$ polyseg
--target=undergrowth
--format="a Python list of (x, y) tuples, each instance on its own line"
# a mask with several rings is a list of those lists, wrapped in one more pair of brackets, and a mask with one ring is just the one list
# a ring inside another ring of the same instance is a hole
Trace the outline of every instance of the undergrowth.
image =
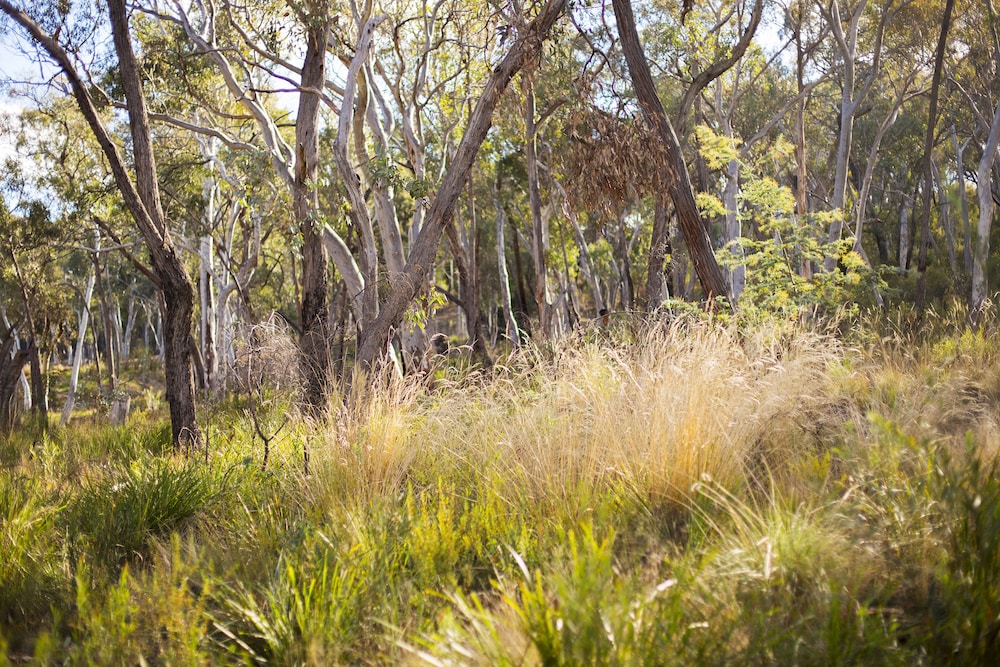
[(289, 400), (273, 400), (251, 413), (240, 396), (212, 407), (207, 452), (173, 453), (166, 425), (136, 421), (118, 430), (85, 423), (66, 430), (16, 432), (0, 444), (0, 627), (8, 658), (50, 664), (428, 664), (432, 665), (989, 664), (1000, 648), (1000, 487), (996, 457), (1000, 395), (1000, 359), (993, 333), (968, 333), (956, 323), (930, 322), (919, 336), (901, 322), (867, 322), (845, 335), (797, 326), (718, 326), (685, 319), (668, 324), (632, 324), (590, 333), (551, 352), (532, 350), (501, 360), (491, 371), (437, 372), (433, 383), (418, 379), (355, 386), (323, 422), (293, 418), (270, 440), (267, 466), (253, 419), (285, 423)]

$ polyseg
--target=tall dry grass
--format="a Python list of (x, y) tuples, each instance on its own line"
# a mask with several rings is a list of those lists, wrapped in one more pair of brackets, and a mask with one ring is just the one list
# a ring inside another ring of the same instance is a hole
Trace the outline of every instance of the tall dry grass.
[(626, 347), (604, 339), (561, 349), (548, 359), (533, 351), (511, 358), (490, 377), (436, 382), (431, 392), (414, 380), (392, 382), (334, 415), (318, 468), (320, 476), (350, 485), (331, 487), (329, 491), (364, 499), (397, 493), (405, 482), (432, 483), (439, 475), (467, 481), (492, 479), (499, 492), (522, 493), (542, 504), (563, 504), (577, 498), (582, 487), (598, 493), (611, 488), (625, 489), (644, 503), (683, 506), (694, 484), (706, 476), (728, 487), (762, 483), (782, 472), (786, 461), (827, 435), (820, 426), (841, 425), (848, 415), (834, 414), (832, 370), (843, 351), (834, 337), (803, 330), (790, 335), (761, 334), (749, 337), (703, 323), (686, 321), (651, 326)]

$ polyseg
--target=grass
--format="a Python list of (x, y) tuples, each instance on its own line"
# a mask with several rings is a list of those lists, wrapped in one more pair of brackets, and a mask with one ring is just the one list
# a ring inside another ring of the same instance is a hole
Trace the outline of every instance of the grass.
[[(170, 452), (168, 428), (149, 413), (116, 430), (83, 419), (67, 429), (16, 432), (0, 444), (0, 634), (9, 658), (49, 664), (427, 664), (431, 665), (988, 664), (1000, 648), (1000, 488), (996, 457), (1000, 397), (1000, 357), (993, 333), (969, 333), (943, 318), (918, 337), (894, 321), (868, 322), (840, 335), (795, 327), (740, 330), (691, 321), (626, 325), (545, 352), (533, 350), (503, 360), (489, 372), (441, 368), (432, 385), (416, 379), (363, 387), (321, 422), (294, 418), (273, 438), (267, 467), (244, 397), (212, 406), (209, 450), (187, 458)], [(284, 423), (289, 400), (275, 395), (257, 413), (266, 425)]]

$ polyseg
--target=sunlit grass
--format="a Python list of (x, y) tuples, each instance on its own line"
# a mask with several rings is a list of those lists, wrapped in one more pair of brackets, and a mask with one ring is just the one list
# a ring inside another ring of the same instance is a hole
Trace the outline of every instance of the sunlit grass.
[[(846, 337), (795, 326), (740, 328), (684, 319), (591, 333), (551, 351), (531, 349), (503, 359), (490, 371), (437, 372), (433, 379), (354, 381), (323, 420), (307, 419), (295, 408), (293, 395), (275, 392), (229, 398), (203, 413), (208, 451), (173, 452), (166, 424), (139, 416), (117, 430), (83, 418), (67, 429), (23, 430), (0, 442), (0, 633), (12, 658), (87, 664), (673, 664), (943, 664), (986, 664), (996, 650), (1000, 499), (995, 473), (1000, 401), (1000, 359), (994, 335), (962, 333), (956, 323), (938, 322), (933, 336), (914, 336), (901, 325)], [(260, 430), (272, 439), (266, 467)]]

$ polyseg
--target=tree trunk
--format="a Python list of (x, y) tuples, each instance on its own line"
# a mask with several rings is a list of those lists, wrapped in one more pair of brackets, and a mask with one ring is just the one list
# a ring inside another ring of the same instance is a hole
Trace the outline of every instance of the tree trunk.
[(964, 144), (960, 145), (957, 138), (956, 130), (953, 124), (951, 130), (952, 138), (956, 154), (956, 171), (959, 199), (963, 225), (963, 258), (966, 274), (971, 275), (973, 266), (972, 255), (971, 226), (966, 187), (966, 182), (964, 162), (964, 152), (968, 144), (968, 139)]
[[(373, 228), (364, 194), (361, 189), (359, 178), (349, 157), (348, 148), (352, 122), (361, 109), (355, 110), (355, 101), (361, 106), (363, 99), (356, 99), (362, 70), (371, 50), (374, 31), (385, 17), (376, 17), (367, 20), (362, 27), (354, 54), (345, 77), (344, 95), (338, 120), (337, 133), (333, 148), (333, 157), (347, 194), (350, 220), (359, 232), (360, 250), (360, 268), (363, 279), (361, 299), (360, 339), (366, 338), (369, 325), (378, 316), (378, 256)], [(379, 349), (388, 350), (388, 327)]]
[(130, 40), (128, 21), (124, 0), (109, 0), (108, 6), (113, 38), (118, 58), (120, 82), (127, 102), (135, 171), (135, 182), (130, 178), (119, 148), (108, 132), (96, 108), (89, 89), (80, 76), (73, 61), (63, 48), (29, 16), (6, 0), (0, 0), (0, 9), (26, 30), (34, 41), (54, 59), (65, 74), (78, 104), (105, 155), (126, 207), (132, 215), (150, 253), (155, 279), (166, 304), (168, 327), (166, 338), (166, 395), (170, 404), (172, 433), (175, 445), (199, 442), (200, 435), (196, 420), (193, 383), (190, 371), (191, 319), (194, 299), (193, 286), (168, 234), (160, 201), (146, 105), (136, 61)]
[(917, 284), (917, 294), (916, 303), (918, 311), (923, 311), (926, 304), (926, 275), (931, 232), (930, 223), (933, 183), (934, 185), (932, 155), (937, 117), (938, 99), (948, 32), (951, 24), (951, 15), (956, 0), (946, 0), (939, 38), (935, 54), (935, 63), (931, 86), (927, 128), (924, 139), (924, 152), (922, 157), (923, 177), (924, 186), (921, 211), (921, 240), (918, 267), (919, 276)]
[(358, 361), (362, 368), (371, 369), (385, 349), (390, 330), (399, 324), (406, 310), (431, 271), (445, 225), (450, 221), (459, 195), (481, 145), (491, 125), (493, 112), (509, 82), (518, 71), (535, 60), (540, 55), (542, 46), (556, 20), (565, 8), (566, 0), (548, 0), (535, 20), (525, 28), (508, 53), (493, 70), (474, 109), (455, 155), (427, 215), (423, 230), (412, 251), (403, 276), (392, 288), (384, 305), (364, 336), (358, 351)]
[(521, 258), (521, 254), (518, 230), (514, 218), (505, 216), (504, 217), (509, 224), (509, 228), (511, 232), (512, 250), (514, 255), (514, 265), (517, 281), (519, 313), (523, 314), (526, 319), (528, 315), (528, 309), (527, 292), (525, 285), (524, 273)]
[[(803, 3), (797, 3), (798, 16), (794, 31), (794, 39), (796, 46), (796, 76), (797, 94), (801, 96), (796, 106), (796, 123), (795, 127), (796, 139), (796, 186), (795, 191), (797, 224), (801, 225), (808, 212), (807, 165), (805, 123), (805, 114), (807, 99), (803, 92), (805, 88), (804, 78), (806, 50), (803, 48), (801, 30), (803, 19)], [(812, 262), (807, 258), (803, 256), (799, 270), (801, 276), (808, 281), (812, 278)], [(801, 251), (801, 247), (797, 246), (796, 250)]]
[(525, 99), (524, 119), (525, 125), (525, 156), (532, 223), (532, 252), (535, 268), (535, 298), (538, 310), (539, 322), (539, 330), (543, 340), (551, 335), (551, 318), (547, 280), (545, 225), (542, 214), (536, 146), (537, 127), (535, 121), (535, 103), (533, 85), (530, 80), (522, 74)]
[[(738, 213), (738, 199), (740, 168), (740, 160), (734, 159), (725, 164), (725, 182), (722, 201), (725, 209), (724, 241), (728, 252), (731, 256), (730, 261), (735, 264), (726, 271), (729, 281), (729, 290), (734, 303), (738, 302), (746, 283), (746, 268), (744, 263), (744, 250), (741, 242), (742, 236), (741, 224)], [(716, 87), (716, 107), (723, 136), (728, 139), (731, 147), (735, 150), (736, 146), (732, 124), (732, 114), (736, 105), (732, 102), (726, 110), (723, 104), (721, 80)]]
[(654, 215), (648, 263), (646, 290), (647, 311), (653, 312), (660, 306), (665, 297), (664, 290), (665, 285), (663, 265), (669, 243), (668, 232), (668, 210), (666, 201), (661, 193), (655, 194)]
[(989, 253), (991, 228), (994, 210), (991, 176), (1000, 140), (1000, 104), (998, 104), (991, 123), (990, 132), (977, 171), (977, 194), (979, 205), (979, 216), (975, 249), (973, 260), (972, 285), (970, 304), (970, 319), (976, 325), (981, 319), (984, 303), (988, 295), (988, 289), (986, 267)]
[[(18, 380), (22, 388), (23, 404), (23, 412), (26, 413), (30, 412), (32, 408), (30, 386), (23, 369), (24, 364), (21, 364)], [(13, 347), (11, 351), (12, 356), (16, 350), (20, 350), (20, 342), (16, 328), (12, 326), (7, 316), (6, 309), (2, 303), (0, 303), (0, 321), (8, 331), (10, 331), (13, 338)]]
[(46, 386), (43, 375), (40, 357), (40, 352), (36, 338), (28, 340), (28, 356), (31, 378), (30, 382), (33, 406), (32, 410), (43, 429), (48, 427), (48, 406)]
[(306, 53), (302, 68), (298, 112), (296, 118), (296, 157), (293, 202), (295, 217), (303, 235), (301, 279), (301, 320), (300, 362), (304, 378), (305, 401), (314, 413), (318, 413), (326, 404), (331, 362), (329, 346), (328, 297), (328, 256), (323, 241), (323, 229), (317, 217), (318, 207), (317, 179), (318, 175), (319, 117), (320, 92), (325, 84), (325, 61), (330, 22), (324, 10), (323, 16), (315, 17), (307, 33)]
[(73, 83), (74, 92), (107, 156), (127, 206), (136, 220), (146, 242), (165, 302), (165, 390), (170, 409), (173, 440), (176, 446), (195, 446), (201, 438), (196, 418), (194, 385), (191, 370), (190, 350), (193, 344), (192, 327), (194, 289), (186, 270), (171, 241), (161, 205), (146, 102), (134, 53), (131, 44), (125, 0), (109, 0), (108, 4), (122, 87), (127, 102), (136, 177), (134, 186), (125, 171), (124, 163), (94, 109), (87, 90), (79, 79)]
[(497, 254), (501, 303), (504, 315), (506, 336), (515, 348), (519, 348), (521, 344), (519, 329), (512, 309), (509, 279), (506, 261), (504, 235), (504, 211), (495, 193), (495, 206), (497, 214), (497, 225), (496, 232)]
[(624, 311), (629, 312), (634, 311), (634, 286), (631, 271), (630, 245), (627, 236), (627, 225), (625, 219), (625, 209), (621, 209), (618, 215), (617, 243), (621, 270), (620, 275), (621, 301)]
[(899, 267), (900, 271), (905, 272), (908, 268), (910, 259), (909, 255), (911, 247), (910, 228), (910, 220), (913, 203), (913, 195), (907, 194), (901, 204), (898, 217), (899, 225)]
[(657, 133), (667, 156), (666, 171), (667, 192), (674, 204), (681, 229), (697, 274), (707, 299), (729, 296), (724, 276), (716, 258), (696, 205), (685, 162), (676, 136), (657, 94), (637, 32), (630, 0), (612, 0), (623, 50), (634, 89), (647, 120)]
[[(832, 0), (828, 13), (822, 8), (831, 26), (839, 53), (843, 61), (844, 72), (841, 87), (840, 111), (839, 118), (840, 123), (836, 153), (835, 179), (831, 204), (836, 214), (831, 225), (828, 240), (833, 245), (841, 240), (845, 218), (844, 213), (851, 155), (855, 117), (861, 104), (868, 94), (881, 69), (881, 49), (885, 28), (894, 12), (890, 11), (894, 0), (889, 0), (884, 8), (874, 35), (871, 40), (873, 55), (868, 73), (860, 86), (856, 86), (856, 67), (859, 25), (871, 0), (861, 0), (850, 15), (847, 33), (843, 30), (839, 0)], [(839, 257), (829, 255), (824, 262), (825, 268), (828, 272), (836, 269)]]
[(939, 168), (936, 164), (932, 166), (935, 190), (937, 191), (940, 204), (940, 217), (945, 233), (950, 270), (953, 280), (958, 276), (958, 271), (955, 241), (955, 222), (951, 212), (951, 206), (949, 194), (944, 185)]
[(93, 256), (94, 269), (97, 276), (97, 288), (102, 320), (105, 348), (105, 365), (108, 370), (109, 380), (112, 396), (116, 393), (118, 385), (118, 366), (113, 339), (110, 310), (104, 273), (104, 268), (101, 263), (100, 254), (95, 252)]
[(78, 384), (79, 375), (83, 359), (83, 352), (90, 313), (90, 302), (96, 282), (96, 272), (90, 274), (84, 293), (78, 328), (77, 339), (73, 356), (73, 360), (67, 398), (61, 413), (60, 423), (63, 427), (69, 424), (75, 403), (75, 396)]
[(0, 434), (5, 434), (9, 432), (13, 425), (15, 414), (13, 399), (19, 382), (19, 378), (23, 376), (23, 369), (28, 360), (28, 350), (17, 349), (15, 352), (16, 329), (11, 326), (0, 340)]
[(216, 311), (214, 283), (214, 275), (213, 236), (207, 235), (201, 238), (199, 250), (199, 292), (201, 307), (201, 353), (204, 363), (205, 375), (203, 382), (209, 393), (213, 393), (218, 385), (219, 362), (218, 357), (218, 345), (216, 325)]
[(465, 323), (469, 344), (473, 351), (474, 356), (488, 365), (491, 361), (482, 335), (480, 306), (477, 281), (478, 277), (472, 267), (471, 254), (460, 238), (454, 221), (446, 227), (446, 234), (451, 252), (459, 275), (459, 285), (458, 294), (461, 308), (464, 314)]
[(594, 301), (595, 315), (599, 316), (606, 308), (602, 292), (594, 268), (589, 248), (579, 223), (576, 213), (567, 202), (565, 212), (574, 230), (574, 237), (578, 248), (580, 265), (591, 292)]
[(122, 344), (122, 358), (126, 360), (130, 359), (132, 336), (133, 336), (137, 313), (136, 302), (136, 297), (133, 284), (130, 290), (125, 326), (123, 333)]

